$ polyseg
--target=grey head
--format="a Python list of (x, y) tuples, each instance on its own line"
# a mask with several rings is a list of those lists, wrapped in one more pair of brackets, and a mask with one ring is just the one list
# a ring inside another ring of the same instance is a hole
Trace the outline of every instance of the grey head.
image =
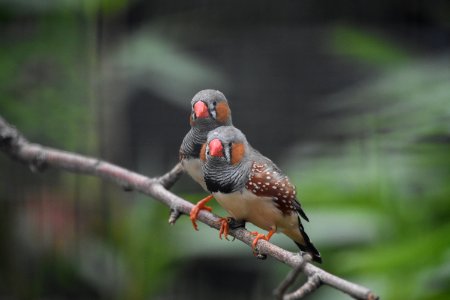
[(227, 100), (224, 94), (218, 90), (206, 89), (205, 90), (199, 91), (193, 98), (191, 102), (191, 109), (192, 107), (190, 123), (192, 127), (198, 127), (208, 129), (212, 129), (221, 126), (232, 124), (231, 113)]
[(205, 89), (196, 94), (191, 101), (191, 109), (190, 122), (191, 128), (184, 138), (180, 148), (180, 160), (182, 161), (186, 158), (190, 158), (199, 159), (200, 150), (202, 146), (206, 141), (208, 132), (220, 126), (232, 124), (231, 117), (231, 112), (226, 97), (219, 91), (211, 89)]
[(203, 148), (200, 156), (204, 162), (203, 169), (206, 184), (210, 192), (217, 192), (230, 193), (241, 189), (244, 187), (251, 169), (251, 157), (253, 150), (249, 144), (244, 134), (238, 129), (232, 126), (222, 126), (213, 130), (208, 133), (207, 141)]

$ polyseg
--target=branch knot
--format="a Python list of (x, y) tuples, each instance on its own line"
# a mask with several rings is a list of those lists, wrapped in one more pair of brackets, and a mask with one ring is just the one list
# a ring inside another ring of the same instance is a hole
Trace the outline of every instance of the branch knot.
[(46, 162), (46, 153), (42, 150), (35, 155), (35, 156), (30, 163), (30, 165), (29, 166), (32, 172), (40, 172), (44, 171), (47, 167), (48, 166)]

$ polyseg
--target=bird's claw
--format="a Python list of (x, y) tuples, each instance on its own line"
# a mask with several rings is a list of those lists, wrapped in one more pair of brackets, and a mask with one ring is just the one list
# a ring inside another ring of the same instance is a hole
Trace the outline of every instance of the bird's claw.
[(256, 251), (257, 242), (261, 239), (268, 241), (269, 241), (272, 236), (276, 231), (276, 228), (275, 228), (271, 230), (270, 230), (267, 235), (262, 234), (255, 231), (250, 233), (255, 236), (255, 238), (252, 243), (252, 248), (253, 252), (255, 255), (258, 254), (258, 256), (262, 256), (257, 258), (265, 259), (264, 255), (259, 253), (260, 252)]
[(222, 234), (226, 240), (230, 240), (228, 239), (229, 227), (229, 218), (220, 218), (220, 223), (219, 238), (222, 239)]
[(256, 232), (251, 232), (252, 235), (256, 236), (252, 243), (252, 249), (253, 253), (257, 259), (265, 260), (267, 257), (267, 255), (265, 254), (260, 253), (257, 249), (257, 242), (261, 239), (268, 241), (270, 238), (269, 233), (268, 236), (259, 233), (255, 231)]
[(201, 210), (206, 210), (210, 212), (212, 211), (212, 208), (208, 206), (203, 206), (195, 205), (192, 209), (190, 213), (190, 219), (194, 228), (194, 229), (198, 231), (198, 227), (196, 223), (197, 218), (200, 211)]
[(190, 214), (190, 219), (194, 228), (194, 229), (198, 231), (198, 227), (196, 223), (197, 218), (200, 211), (202, 210), (206, 210), (210, 212), (212, 211), (212, 207), (206, 206), (206, 203), (212, 199), (213, 197), (214, 196), (210, 195), (201, 200), (191, 209)]
[[(227, 217), (225, 218), (220, 218), (219, 223), (220, 221), (220, 225), (219, 238), (222, 239), (222, 234), (225, 238), (225, 239), (229, 240), (228, 237), (227, 238), (230, 229), (235, 230), (233, 229), (241, 228), (245, 228), (245, 221), (239, 221), (231, 217)], [(235, 237), (234, 236), (231, 241), (235, 241)]]
[(252, 249), (255, 251), (257, 244), (257, 242), (261, 239), (263, 239), (267, 241), (269, 239), (263, 234), (259, 233), (255, 231), (250, 233), (255, 236), (255, 237), (252, 243)]

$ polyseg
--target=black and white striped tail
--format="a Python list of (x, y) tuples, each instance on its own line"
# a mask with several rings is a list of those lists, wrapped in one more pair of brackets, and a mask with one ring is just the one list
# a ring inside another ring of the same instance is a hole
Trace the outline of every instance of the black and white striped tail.
[(313, 244), (304, 230), (303, 226), (300, 222), (300, 220), (299, 219), (300, 226), (299, 224), (299, 229), (303, 237), (303, 239), (305, 243), (305, 245), (295, 242), (302, 252), (306, 252), (306, 253), (310, 254), (315, 262), (322, 263), (322, 259), (320, 253)]

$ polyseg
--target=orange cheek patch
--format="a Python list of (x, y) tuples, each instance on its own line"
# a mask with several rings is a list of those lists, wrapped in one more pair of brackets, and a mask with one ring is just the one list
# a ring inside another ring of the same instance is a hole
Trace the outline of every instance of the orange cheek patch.
[(202, 161), (206, 161), (206, 143), (204, 144), (203, 145), (200, 152), (200, 158)]
[(226, 123), (230, 115), (230, 110), (228, 104), (224, 102), (220, 102), (222, 103), (218, 103), (216, 107), (216, 118), (218, 122), (222, 123)]
[(231, 161), (232, 165), (234, 165), (240, 162), (242, 159), (244, 155), (245, 150), (244, 149), (244, 145), (241, 143), (237, 143), (239, 144), (234, 144), (232, 145), (231, 156)]

